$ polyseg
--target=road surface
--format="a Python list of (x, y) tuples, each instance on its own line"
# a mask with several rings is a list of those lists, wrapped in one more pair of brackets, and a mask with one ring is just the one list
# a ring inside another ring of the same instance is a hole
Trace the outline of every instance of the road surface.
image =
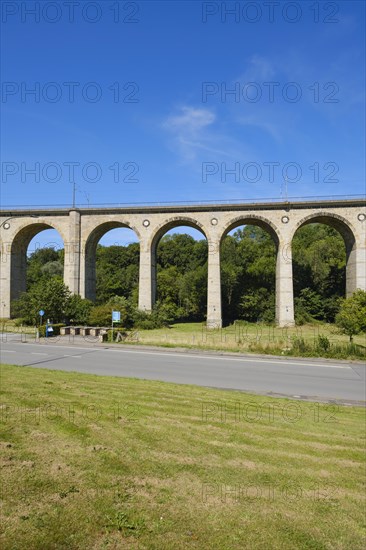
[(186, 352), (154, 349), (85, 346), (72, 344), (32, 343), (21, 343), (9, 335), (7, 341), (1, 343), (1, 362), (25, 366), (101, 375), (128, 377), (218, 388), (239, 390), (266, 395), (286, 396), (298, 399), (308, 399), (316, 401), (334, 401), (351, 404), (365, 404), (365, 365), (358, 363), (352, 363), (315, 359), (297, 359), (249, 356), (232, 356), (190, 351)]

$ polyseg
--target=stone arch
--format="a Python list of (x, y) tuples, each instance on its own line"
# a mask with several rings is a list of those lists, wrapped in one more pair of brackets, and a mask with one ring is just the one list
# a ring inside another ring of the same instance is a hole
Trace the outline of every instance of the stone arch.
[(314, 223), (318, 223), (327, 225), (337, 230), (344, 240), (346, 252), (346, 295), (349, 296), (357, 289), (357, 260), (356, 256), (357, 252), (356, 247), (356, 233), (354, 228), (348, 220), (338, 214), (323, 211), (310, 214), (299, 220), (295, 226), (292, 234), (291, 241), (296, 233), (301, 227)]
[(223, 238), (232, 230), (241, 225), (256, 225), (260, 227), (269, 233), (277, 246), (279, 242), (280, 238), (278, 229), (274, 223), (269, 219), (259, 215), (251, 214), (243, 214), (230, 220), (226, 224), (221, 235), (220, 242), (222, 242)]
[(27, 256), (27, 251), (30, 241), (39, 233), (48, 229), (53, 229), (58, 232), (65, 246), (67, 241), (63, 232), (62, 228), (59, 227), (58, 224), (46, 222), (37, 219), (37, 221), (31, 222), (24, 222), (18, 228), (11, 242), (10, 247), (10, 301), (16, 300), (20, 295), (21, 293), (26, 291), (26, 278)]
[(160, 239), (170, 230), (176, 227), (183, 226), (187, 226), (199, 231), (205, 238), (208, 242), (208, 238), (203, 224), (195, 219), (188, 216), (181, 216), (180, 215), (169, 218), (155, 228), (150, 238), (148, 246), (151, 256), (151, 302), (152, 306), (155, 304), (157, 292), (157, 268), (156, 259), (157, 249)]
[(44, 230), (49, 229), (53, 229), (57, 231), (65, 244), (67, 242), (67, 238), (62, 227), (57, 224), (53, 222), (51, 224), (47, 219), (47, 222), (38, 218), (34, 221), (28, 222), (24, 222), (20, 224), (17, 224), (17, 229), (12, 239), (11, 246), (13, 249), (13, 246), (18, 246), (19, 241), (26, 242), (26, 248), (32, 239), (39, 233)]
[(103, 236), (110, 230), (118, 228), (127, 228), (133, 230), (141, 243), (141, 236), (138, 230), (129, 221), (111, 220), (109, 221), (102, 222), (97, 225), (89, 232), (82, 250), (82, 257), (84, 265), (84, 274), (85, 287), (82, 289), (84, 297), (95, 302), (96, 296), (96, 251), (98, 243)]
[(300, 227), (313, 223), (322, 223), (330, 226), (337, 230), (342, 236), (344, 240), (347, 248), (348, 244), (352, 246), (355, 240), (355, 230), (351, 223), (345, 218), (335, 213), (331, 213), (324, 211), (326, 212), (315, 212), (306, 216), (298, 221), (294, 228), (292, 238), (296, 232)]
[[(220, 246), (227, 235), (231, 231), (237, 227), (244, 225), (254, 225), (259, 227), (268, 233), (271, 237), (274, 242), (277, 252), (279, 248), (280, 239), (280, 235), (278, 229), (274, 223), (269, 219), (263, 216), (249, 213), (245, 214), (242, 214), (233, 218), (227, 222), (221, 234), (220, 242)], [(276, 305), (276, 312), (278, 309), (278, 305)]]
[(208, 240), (203, 224), (192, 218), (184, 216), (178, 216), (169, 218), (160, 225), (156, 227), (151, 237), (150, 246), (155, 250), (158, 243), (165, 233), (172, 229), (176, 227), (182, 226), (187, 226), (197, 230)]

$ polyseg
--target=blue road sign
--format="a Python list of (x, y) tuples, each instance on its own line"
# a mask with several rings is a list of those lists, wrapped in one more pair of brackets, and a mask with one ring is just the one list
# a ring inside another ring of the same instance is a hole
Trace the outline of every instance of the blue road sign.
[(112, 311), (112, 322), (120, 322), (120, 315), (121, 315), (119, 311)]
[(43, 312), (45, 311), (41, 309), (39, 312), (39, 315), (42, 316), (43, 316), (45, 312)]

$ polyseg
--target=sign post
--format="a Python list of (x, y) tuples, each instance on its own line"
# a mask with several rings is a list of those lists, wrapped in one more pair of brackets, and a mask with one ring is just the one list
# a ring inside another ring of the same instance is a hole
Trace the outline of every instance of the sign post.
[[(40, 319), (40, 324), (39, 326), (41, 327), (43, 321), (43, 317), (45, 313), (43, 309), (40, 309), (38, 313), (39, 313)], [(37, 338), (39, 338), (39, 330), (37, 330)]]
[(114, 311), (113, 309), (112, 314), (112, 343), (114, 340), (114, 324), (115, 322), (119, 323), (120, 321), (120, 311)]
[(49, 319), (48, 318), (46, 324), (45, 337), (48, 338), (49, 334), (47, 333), (53, 333), (52, 323), (51, 323)]
[(44, 314), (45, 313), (43, 309), (41, 309), (40, 311), (39, 309), (39, 313), (38, 311), (40, 318), (40, 327), (42, 324)]

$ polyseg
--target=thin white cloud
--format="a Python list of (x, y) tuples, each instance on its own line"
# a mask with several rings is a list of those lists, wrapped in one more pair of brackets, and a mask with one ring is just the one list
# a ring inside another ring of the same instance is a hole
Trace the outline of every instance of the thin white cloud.
[(249, 64), (244, 74), (244, 81), (257, 81), (259, 80), (264, 81), (273, 78), (276, 73), (276, 68), (274, 62), (259, 55), (255, 54), (249, 60)]
[(197, 154), (197, 149), (205, 148), (205, 142), (210, 140), (209, 134), (206, 130), (216, 121), (216, 116), (214, 112), (208, 109), (198, 108), (187, 106), (182, 106), (178, 113), (170, 116), (163, 122), (162, 127), (172, 135), (174, 150), (178, 152), (184, 162), (189, 162), (195, 159)]
[(207, 109), (202, 109), (185, 106), (181, 108), (181, 113), (177, 115), (168, 117), (168, 119), (162, 124), (165, 128), (176, 133), (181, 136), (188, 135), (194, 136), (199, 134), (200, 131), (210, 125), (215, 121), (216, 117), (214, 113)]
[(205, 108), (197, 108), (189, 106), (184, 106), (175, 114), (170, 115), (167, 119), (163, 121), (162, 126), (171, 136), (169, 147), (177, 153), (183, 163), (195, 163), (198, 167), (202, 161), (219, 162), (226, 158), (237, 161), (245, 155), (246, 147), (244, 144), (238, 142), (230, 136), (220, 130), (220, 122), (215, 114), (212, 110)]

